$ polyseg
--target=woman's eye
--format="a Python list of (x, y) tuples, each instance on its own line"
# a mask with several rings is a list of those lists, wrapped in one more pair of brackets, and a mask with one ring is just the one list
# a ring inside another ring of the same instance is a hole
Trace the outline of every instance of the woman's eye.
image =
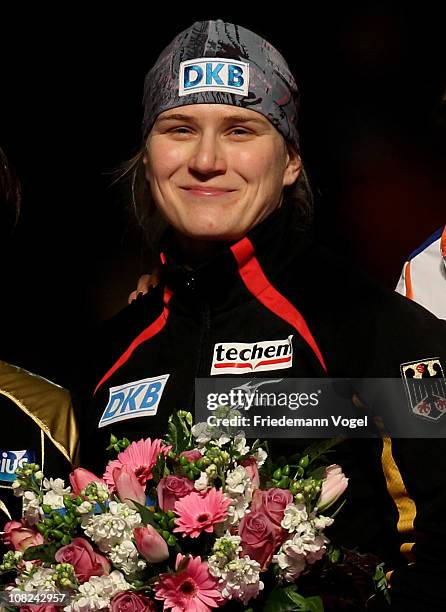
[(246, 135), (250, 133), (249, 131), (243, 128), (233, 128), (231, 131), (231, 133), (238, 133), (237, 135)]
[(181, 126), (179, 127), (173, 128), (171, 131), (174, 133), (185, 134), (190, 132), (189, 128)]

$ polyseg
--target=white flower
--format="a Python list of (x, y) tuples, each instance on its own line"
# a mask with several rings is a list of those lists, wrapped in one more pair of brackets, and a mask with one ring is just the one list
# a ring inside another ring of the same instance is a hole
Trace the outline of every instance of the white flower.
[(61, 478), (55, 479), (51, 478), (49, 479), (45, 478), (43, 481), (43, 487), (46, 492), (43, 497), (43, 503), (49, 505), (53, 509), (60, 509), (64, 507), (63, 496), (69, 494), (72, 488), (68, 487), (64, 487), (64, 482)]
[(93, 504), (91, 502), (87, 501), (83, 501), (78, 507), (77, 505), (77, 512), (82, 515), (88, 514), (88, 513), (92, 512), (93, 508)]
[(236, 451), (240, 453), (241, 456), (245, 455), (249, 452), (250, 448), (250, 447), (246, 445), (246, 439), (243, 433), (240, 433), (235, 436), (233, 443), (233, 446)]
[(215, 529), (216, 535), (221, 535), (229, 528), (237, 525), (246, 513), (250, 502), (252, 499), (252, 482), (243, 466), (239, 466), (226, 474), (224, 491), (227, 496), (231, 498), (231, 505), (228, 507), (226, 520), (222, 523), (216, 524)]
[(262, 467), (266, 460), (268, 456), (267, 452), (262, 448), (258, 448), (253, 455), (255, 457), (257, 464), (258, 468)]
[(30, 574), (35, 568), (34, 562), (32, 561), (24, 561), (22, 567), (22, 574)]
[(201, 447), (208, 443), (212, 439), (215, 434), (216, 428), (210, 426), (205, 422), (201, 422), (194, 425), (191, 429), (191, 433), (196, 439), (198, 446)]
[(121, 572), (114, 570), (109, 575), (100, 577), (94, 576), (88, 581), (79, 586), (79, 594), (68, 606), (64, 607), (64, 612), (88, 612), (96, 610), (103, 610), (108, 609), (111, 600), (118, 592), (130, 590), (131, 586), (125, 579)]
[(26, 520), (29, 525), (33, 525), (41, 521), (44, 516), (43, 511), (40, 506), (40, 501), (37, 495), (30, 491), (25, 491), (23, 495), (23, 516)]
[(220, 581), (222, 595), (226, 598), (231, 599), (236, 599), (243, 602), (245, 605), (260, 592), (264, 588), (264, 584), (259, 579), (260, 565), (257, 561), (251, 560), (248, 556), (243, 558), (235, 559), (229, 562), (224, 569)]
[(317, 553), (330, 541), (323, 534), (317, 534), (309, 523), (307, 524), (302, 524), (292, 538), (284, 542), (281, 549), (287, 554), (292, 555), (306, 554), (305, 555)]
[(21, 481), (19, 479), (15, 479), (12, 484), (13, 494), (18, 497), (22, 496), (24, 492), (23, 490)]
[(43, 482), (43, 488), (47, 491), (52, 491), (58, 495), (62, 496), (70, 493), (71, 489), (69, 486), (65, 488), (65, 484), (63, 480), (59, 478), (55, 479), (51, 478), (49, 479), (45, 478)]
[(57, 589), (55, 583), (57, 575), (54, 569), (39, 567), (36, 568), (32, 563), (29, 573), (21, 573), (16, 579), (16, 583), (21, 589), (27, 591), (42, 590), (53, 591)]
[(43, 504), (45, 504), (49, 506), (53, 509), (60, 509), (64, 507), (63, 496), (57, 494), (53, 491), (48, 491), (43, 497)]
[(110, 560), (112, 561), (113, 565), (120, 569), (127, 575), (131, 575), (146, 567), (146, 562), (139, 558), (138, 551), (133, 542), (129, 539), (126, 539), (113, 547), (109, 555)]
[(209, 482), (208, 477), (206, 473), (202, 471), (199, 478), (194, 482), (194, 488), (198, 491), (205, 491), (207, 490), (209, 486)]
[(219, 589), (224, 597), (228, 599), (236, 599), (241, 601), (246, 605), (251, 598), (258, 596), (259, 591), (263, 589), (264, 585), (259, 579), (260, 565), (257, 561), (252, 560), (247, 556), (239, 559), (239, 555), (242, 550), (240, 536), (231, 536), (228, 530), (224, 536), (217, 539), (214, 544), (213, 549), (213, 553), (208, 559), (208, 566), (211, 575), (219, 578)]
[(240, 544), (241, 540), (240, 536), (233, 536), (227, 531), (224, 536), (217, 539), (214, 544), (213, 549), (213, 554), (208, 559), (208, 565), (211, 574), (216, 577), (221, 577), (225, 566), (231, 561), (237, 558), (242, 550)]
[(217, 536), (221, 537), (225, 532), (227, 530), (238, 525), (240, 521), (246, 513), (250, 512), (249, 508), (249, 503), (245, 501), (243, 497), (236, 500), (232, 500), (231, 505), (228, 506), (227, 513), (227, 518), (222, 522), (214, 525), (214, 531)]
[(228, 443), (231, 439), (228, 435), (224, 434), (221, 434), (218, 439), (213, 439), (211, 442), (212, 444), (217, 446), (220, 448), (224, 445)]
[(283, 575), (286, 580), (293, 581), (303, 572), (307, 564), (312, 564), (319, 560), (324, 556), (326, 549), (326, 544), (330, 541), (323, 534), (316, 533), (310, 522), (302, 522), (297, 528), (292, 538), (284, 542), (281, 547), (278, 554), (273, 557), (273, 562), (277, 563), (283, 571)]
[(244, 467), (243, 466), (239, 466), (227, 473), (225, 481), (225, 493), (229, 496), (235, 499), (241, 496), (245, 498), (245, 501), (250, 501), (252, 498), (252, 483)]
[(227, 518), (224, 522), (217, 525), (215, 527), (217, 533), (222, 533), (228, 528), (236, 526), (247, 512), (250, 512), (249, 505), (252, 499), (253, 489), (252, 482), (246, 470), (243, 466), (239, 466), (227, 474), (225, 484), (225, 494), (231, 498), (231, 504), (228, 508), (227, 513)]
[(289, 556), (282, 552), (278, 552), (280, 553), (273, 557), (273, 562), (277, 563), (282, 570), (282, 575), (287, 581), (294, 582), (305, 569), (306, 565), (305, 555), (302, 554), (293, 556)]
[(141, 522), (141, 517), (137, 512), (125, 504), (114, 502), (110, 502), (109, 507), (109, 512), (91, 516), (86, 523), (82, 526), (86, 533), (98, 546), (102, 552), (110, 552), (113, 547), (118, 544), (124, 539), (130, 539), (134, 528), (138, 526)]
[(228, 508), (228, 517), (232, 526), (237, 525), (243, 517), (247, 512), (249, 504), (245, 499), (241, 498), (240, 499), (234, 500)]
[(205, 471), (206, 474), (209, 479), (214, 479), (216, 476), (218, 472), (217, 466), (214, 464), (212, 464), (208, 466)]
[(304, 504), (289, 504), (285, 509), (283, 518), (281, 524), (282, 527), (290, 532), (294, 532), (298, 528), (301, 523), (308, 521), (308, 514), (306, 508)]
[(104, 611), (109, 609), (109, 605), (110, 601), (108, 598), (101, 597), (97, 595), (92, 595), (88, 596), (82, 596), (71, 602), (71, 604), (63, 608), (64, 612), (91, 612), (96, 610), (100, 611)]
[(326, 517), (321, 515), (317, 517), (312, 521), (312, 522), (315, 528), (316, 529), (322, 531), (333, 524), (334, 523), (334, 519), (330, 517)]

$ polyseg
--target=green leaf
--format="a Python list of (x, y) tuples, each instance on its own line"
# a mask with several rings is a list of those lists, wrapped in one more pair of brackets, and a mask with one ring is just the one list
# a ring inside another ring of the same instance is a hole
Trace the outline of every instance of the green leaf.
[(309, 446), (301, 453), (294, 455), (289, 459), (293, 460), (293, 461), (303, 456), (308, 455), (309, 459), (309, 465), (318, 459), (322, 459), (324, 455), (331, 451), (332, 448), (345, 440), (345, 438), (341, 437), (336, 437), (320, 441), (320, 439)]
[(261, 445), (261, 441), (258, 439), (256, 439), (252, 445), (250, 450), (249, 455), (251, 455), (255, 453), (260, 446)]
[(188, 429), (192, 427), (193, 425), (193, 417), (191, 413), (187, 411), (183, 410), (179, 410), (181, 411), (178, 411), (178, 417), (184, 422)]
[(23, 554), (23, 561), (41, 560), (45, 562), (52, 563), (55, 561), (55, 555), (56, 551), (61, 547), (57, 544), (44, 544), (42, 545), (28, 547)]
[(318, 480), (323, 480), (325, 476), (326, 466), (320, 466), (318, 467), (307, 474), (308, 477)]
[(178, 453), (178, 434), (176, 425), (173, 419), (173, 415), (169, 417), (168, 428), (168, 432), (166, 436), (166, 442), (172, 446), (175, 453)]
[(322, 601), (319, 597), (310, 597), (306, 598), (299, 594), (295, 586), (284, 587), (286, 588), (277, 588), (273, 589), (263, 609), (264, 612), (290, 612), (294, 611), (303, 612), (324, 612)]
[(346, 502), (348, 500), (344, 499), (343, 501), (335, 511), (332, 515), (331, 513), (331, 518), (333, 518), (334, 519), (340, 511)]
[(296, 592), (290, 591), (288, 595), (299, 607), (295, 609), (300, 611), (311, 612), (323, 612), (324, 610), (322, 601), (319, 596), (314, 596), (306, 598), (300, 595)]
[(375, 590), (383, 595), (386, 600), (390, 605), (391, 601), (389, 593), (387, 580), (384, 567), (385, 563), (381, 563), (376, 566), (375, 572), (373, 578), (375, 585)]
[(160, 454), (157, 459), (156, 463), (152, 470), (153, 478), (155, 482), (159, 481), (165, 474), (166, 461), (163, 453), (160, 453)]
[(334, 546), (330, 544), (327, 548), (326, 555), (330, 562), (331, 563), (335, 564), (339, 562), (341, 558), (342, 554), (340, 549), (335, 547)]
[(142, 523), (145, 525), (149, 524), (156, 528), (157, 526), (153, 516), (153, 512), (146, 506), (141, 504), (135, 500), (131, 500), (137, 509), (141, 517)]
[(174, 452), (178, 454), (179, 453), (190, 448), (192, 444), (192, 437), (191, 430), (192, 418), (190, 413), (186, 411), (176, 411), (169, 417), (168, 426), (168, 433), (166, 437), (166, 442), (172, 445)]

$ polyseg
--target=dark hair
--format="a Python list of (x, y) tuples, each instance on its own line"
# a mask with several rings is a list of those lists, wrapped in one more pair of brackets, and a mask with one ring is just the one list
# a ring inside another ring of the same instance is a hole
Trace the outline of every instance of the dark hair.
[(19, 216), (21, 199), (21, 191), (20, 184), (14, 172), (9, 164), (7, 157), (2, 148), (0, 146), (0, 215), (2, 227), (13, 227), (17, 221)]
[[(130, 193), (130, 206), (132, 215), (143, 231), (149, 258), (155, 261), (158, 259), (159, 243), (162, 235), (168, 224), (164, 219), (154, 203), (148, 182), (145, 176), (145, 166), (143, 162), (143, 158), (146, 151), (145, 144), (130, 160), (123, 163), (117, 171), (117, 181), (122, 179), (127, 182)], [(313, 218), (314, 198), (309, 179), (303, 164), (298, 178), (294, 184), (284, 188), (284, 196), (293, 203), (299, 213), (299, 224), (303, 227), (312, 226)]]

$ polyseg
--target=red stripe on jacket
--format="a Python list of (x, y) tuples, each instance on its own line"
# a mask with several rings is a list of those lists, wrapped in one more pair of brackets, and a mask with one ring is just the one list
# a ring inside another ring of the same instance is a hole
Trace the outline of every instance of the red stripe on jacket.
[(310, 347), (316, 356), (325, 372), (328, 372), (321, 352), (308, 327), (303, 317), (297, 309), (280, 293), (273, 287), (266, 277), (256, 257), (254, 248), (250, 240), (245, 237), (231, 247), (239, 268), (239, 273), (246, 287), (256, 298), (261, 303), (269, 310), (294, 327)]
[(168, 304), (172, 296), (172, 291), (166, 287), (164, 291), (163, 302), (164, 300), (164, 307), (162, 312), (155, 321), (154, 321), (134, 339), (126, 350), (116, 362), (107, 372), (95, 388), (93, 395), (96, 394), (97, 390), (127, 361), (138, 346), (156, 335), (162, 330), (166, 323), (169, 313)]

